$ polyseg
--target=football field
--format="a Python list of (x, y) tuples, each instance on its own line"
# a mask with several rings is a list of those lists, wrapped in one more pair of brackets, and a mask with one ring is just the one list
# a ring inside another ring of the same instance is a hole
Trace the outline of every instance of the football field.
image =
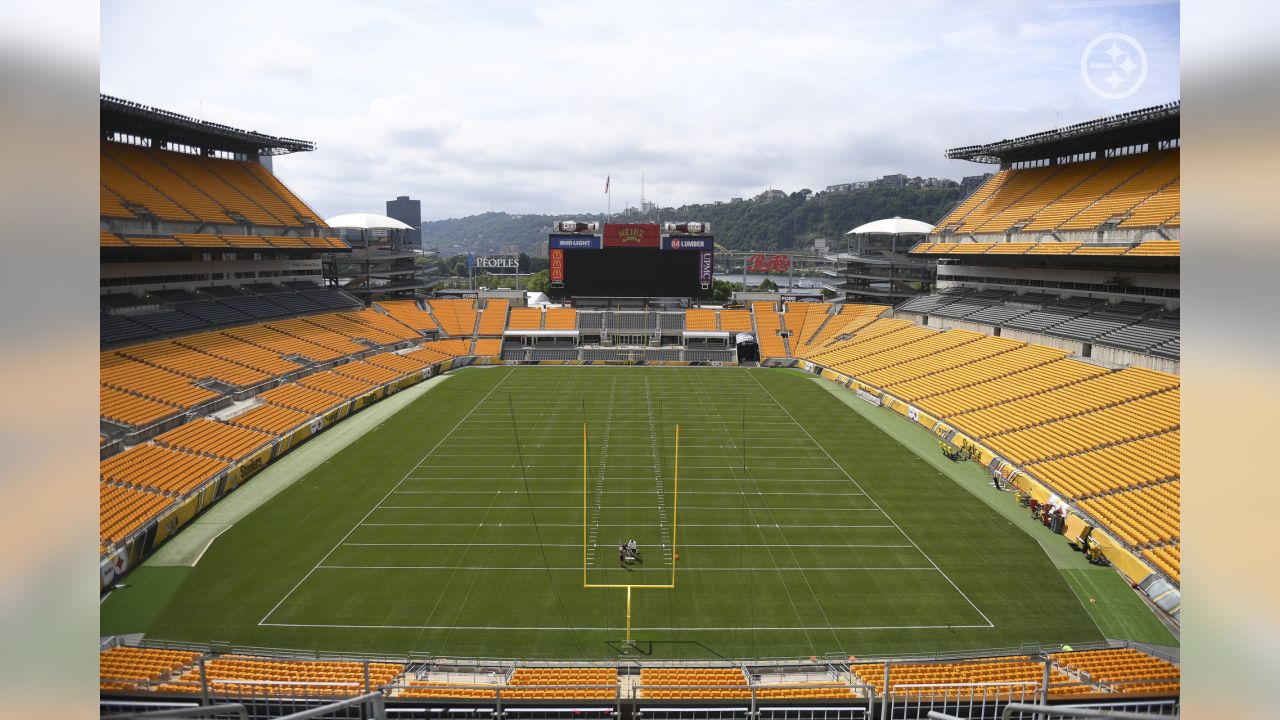
[[(632, 585), (632, 648), (626, 651), (662, 657), (761, 657), (1014, 646), (1026, 642), (1078, 642), (1101, 639), (1100, 631), (1033, 539), (800, 373), (766, 369), (602, 367), (498, 367), (459, 371), (242, 520), (210, 546), (149, 630), (149, 637), (273, 647), (465, 656), (603, 658), (624, 650), (627, 590), (612, 586)], [(640, 562), (621, 564), (617, 546), (630, 538), (638, 541)]]

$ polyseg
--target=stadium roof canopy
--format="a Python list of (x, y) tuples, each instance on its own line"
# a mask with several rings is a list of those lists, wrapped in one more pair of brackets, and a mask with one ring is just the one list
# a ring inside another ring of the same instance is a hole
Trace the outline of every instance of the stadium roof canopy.
[(1012, 139), (1005, 139), (992, 143), (954, 148), (946, 151), (947, 159), (962, 159), (976, 162), (1004, 164), (1078, 154), (1146, 143), (1155, 146), (1159, 143), (1178, 139), (1180, 135), (1180, 100), (1169, 103), (1124, 113)]
[(413, 229), (412, 226), (390, 217), (368, 212), (358, 212), (345, 214), (326, 219), (326, 224), (332, 228), (365, 229)]
[(184, 145), (208, 151), (225, 151), (253, 156), (264, 155), (276, 155), (315, 150), (315, 143), (308, 141), (272, 136), (257, 132), (237, 129), (229, 126), (197, 119), (177, 113), (106, 95), (100, 95), (100, 122), (103, 135), (109, 137), (116, 133), (152, 139), (154, 147), (163, 147), (167, 143)]
[(908, 234), (928, 234), (935, 228), (932, 224), (916, 220), (902, 218), (896, 215), (895, 217), (868, 222), (847, 232), (846, 235), (870, 234), (897, 235)]

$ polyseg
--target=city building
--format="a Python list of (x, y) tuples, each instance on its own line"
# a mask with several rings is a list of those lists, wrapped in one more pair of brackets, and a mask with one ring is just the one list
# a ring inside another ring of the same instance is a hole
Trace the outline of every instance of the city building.
[(399, 196), (394, 200), (386, 201), (386, 215), (414, 227), (412, 232), (407, 233), (407, 243), (416, 246), (420, 246), (422, 241), (422, 228), (421, 201), (412, 199), (407, 196)]

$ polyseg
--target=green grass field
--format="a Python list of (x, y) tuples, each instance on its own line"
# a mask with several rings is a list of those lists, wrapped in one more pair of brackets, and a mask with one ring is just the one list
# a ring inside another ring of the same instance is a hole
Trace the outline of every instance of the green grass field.
[[(625, 590), (584, 588), (583, 421), (588, 423), (585, 574), (591, 584), (663, 584), (671, 581), (672, 541), (678, 542), (674, 589), (639, 589), (632, 595), (635, 652), (661, 657), (761, 657), (1008, 647), (1031, 642), (1079, 642), (1102, 639), (1101, 631), (1035, 539), (813, 381), (795, 372), (719, 368), (501, 367), (460, 371), (307, 474), (219, 536), (191, 569), (169, 582), (146, 627), (149, 638), (342, 651), (540, 658), (604, 658), (617, 656), (624, 636)], [(618, 565), (617, 544), (634, 536), (645, 561), (627, 570)], [(675, 496), (675, 425), (680, 425), (679, 494)]]

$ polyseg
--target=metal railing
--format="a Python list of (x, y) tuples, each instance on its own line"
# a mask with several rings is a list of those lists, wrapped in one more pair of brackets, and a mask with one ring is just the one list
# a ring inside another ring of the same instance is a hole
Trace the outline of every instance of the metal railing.
[[(943, 652), (875, 659), (834, 653), (820, 657), (740, 660), (700, 660), (524, 661), (508, 658), (448, 658), (425, 655), (398, 656), (324, 652), (162, 642), (130, 642), (141, 646), (198, 651), (199, 657), (161, 679), (120, 678), (121, 690), (104, 691), (102, 714), (148, 712), (148, 703), (166, 707), (238, 704), (249, 709), (249, 718), (274, 718), (378, 692), (399, 717), (411, 717), (414, 708), (457, 706), (486, 709), (499, 719), (509, 711), (525, 720), (551, 720), (552, 715), (528, 715), (535, 709), (548, 712), (571, 707), (608, 711), (616, 717), (628, 718), (634, 713), (667, 719), (691, 717), (675, 711), (695, 707), (700, 720), (844, 720), (925, 718), (929, 713), (996, 720), (1007, 705), (1054, 702), (1057, 709), (1088, 709), (1176, 716), (1179, 701), (1166, 680), (1148, 678), (1116, 683), (1095, 681), (1086, 673), (1069, 672), (1064, 679), (1048, 655), (1062, 646), (1037, 644), (969, 652)], [(364, 664), (341, 682), (214, 678), (205, 674), (206, 663), (231, 653), (264, 664), (283, 661), (343, 661)], [(1044, 670), (1003, 681), (999, 672), (988, 682), (930, 682), (929, 673), (910, 673), (912, 666), (978, 660), (1042, 665)], [(510, 685), (514, 671), (520, 668), (613, 668), (617, 673), (616, 681), (593, 685)], [(709, 668), (733, 668), (745, 681), (727, 685), (661, 685), (641, 682), (641, 671), (650, 668)], [(370, 664), (378, 662), (403, 666), (389, 685), (385, 674), (370, 677)], [(1073, 650), (1132, 647), (1126, 642), (1083, 643)], [(1123, 691), (1141, 692), (1150, 684), (1149, 700), (1127, 699)], [(125, 644), (118, 638), (105, 638), (101, 649)], [(367, 717), (347, 704), (344, 717)], [(875, 662), (868, 677), (867, 668), (852, 665)]]
[[(118, 713), (104, 713), (100, 715), (102, 720), (129, 720), (183, 718), (214, 718), (226, 716), (234, 716), (242, 720), (249, 720), (247, 708), (241, 704), (229, 704), (204, 706), (189, 704), (179, 706), (175, 704), (161, 703), (155, 703), (171, 705), (165, 708), (150, 710), (137, 710)], [(145, 707), (148, 705), (136, 704), (132, 707)]]
[(922, 718), (933, 712), (961, 714), (968, 720), (983, 718), (995, 719), (1004, 707), (1012, 703), (1041, 701), (1042, 697), (1039, 683), (1034, 681), (1021, 682), (929, 683), (893, 686), (881, 700), (881, 720), (889, 720), (893, 718)]
[(1055, 706), (1034, 704), (1012, 703), (1005, 707), (1001, 715), (1001, 720), (1066, 720), (1076, 718), (1105, 718), (1111, 720), (1163, 720), (1180, 717), (1180, 707), (1177, 701), (1151, 701), (1149, 702), (1137, 702), (1078, 704)]

